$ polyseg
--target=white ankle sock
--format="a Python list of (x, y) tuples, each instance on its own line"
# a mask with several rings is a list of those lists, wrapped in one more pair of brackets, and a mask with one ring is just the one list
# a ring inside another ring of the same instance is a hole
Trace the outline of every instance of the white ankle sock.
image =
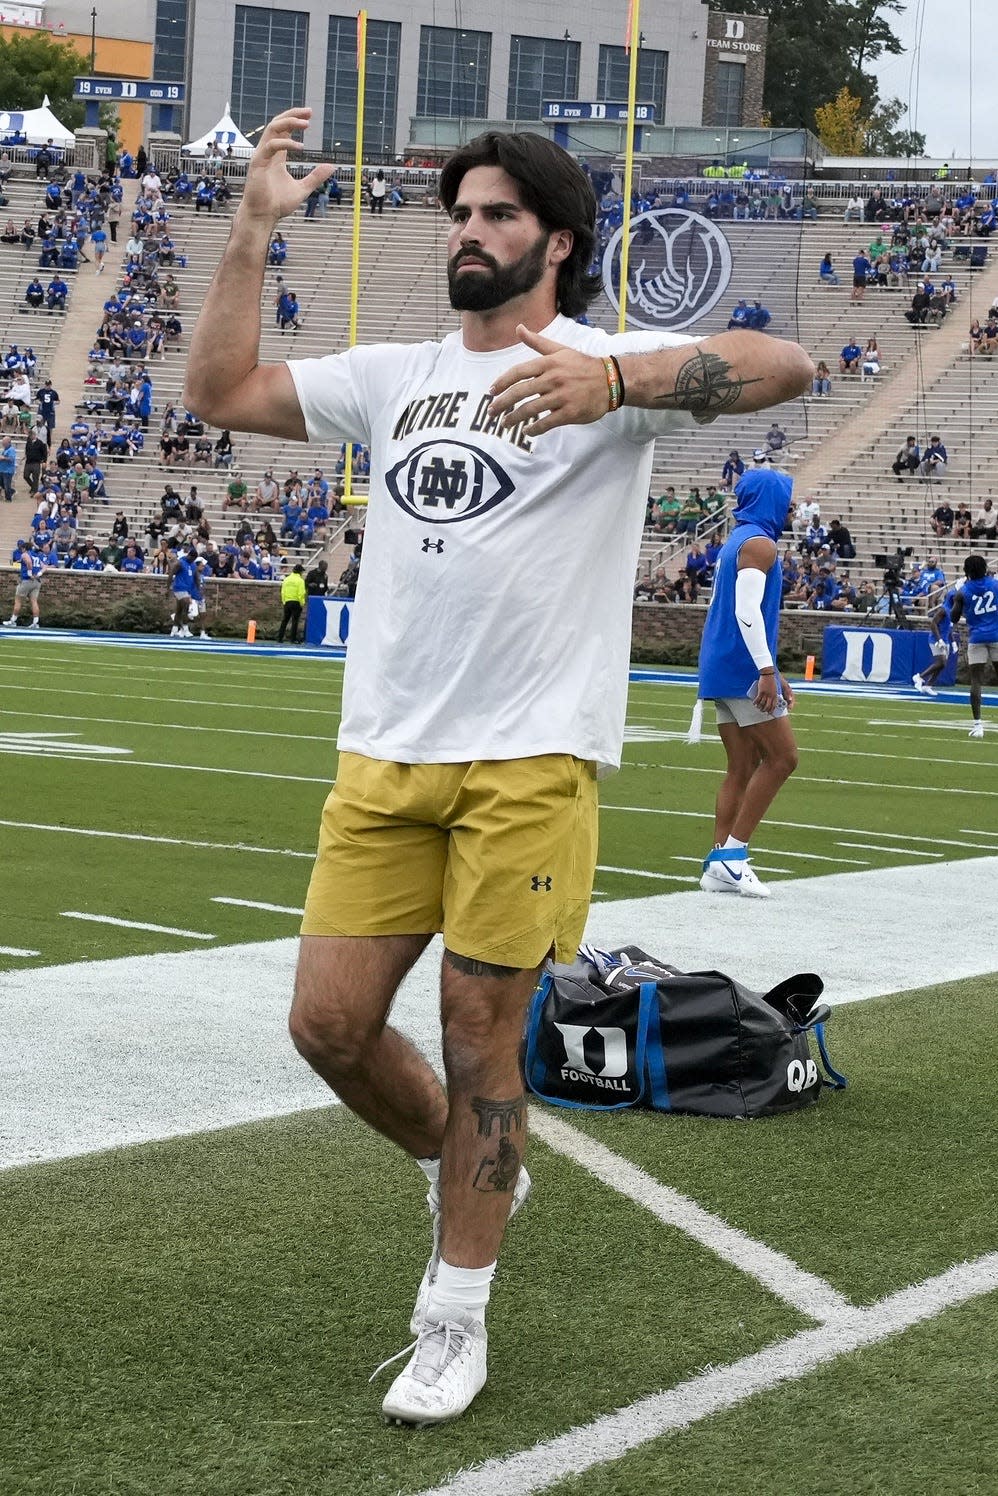
[(441, 1161), (439, 1156), (416, 1159), (417, 1163), (431, 1185), (437, 1184), (439, 1181), (440, 1163)]
[(744, 849), (748, 844), (729, 835), (723, 845), (723, 849)]
[(434, 1323), (453, 1318), (464, 1319), (472, 1318), (483, 1324), (490, 1293), (490, 1285), (496, 1269), (496, 1262), (479, 1269), (455, 1268), (441, 1259), (427, 1302), (426, 1323)]

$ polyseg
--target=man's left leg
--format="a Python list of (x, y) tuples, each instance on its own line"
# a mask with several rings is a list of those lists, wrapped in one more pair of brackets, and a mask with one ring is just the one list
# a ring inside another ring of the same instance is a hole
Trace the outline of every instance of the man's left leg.
[(705, 863), (700, 887), (712, 892), (735, 892), (746, 896), (767, 897), (769, 892), (748, 865), (748, 842), (798, 762), (797, 747), (787, 715), (741, 726), (732, 721), (719, 722), (718, 729), (727, 755), (727, 770), (716, 800), (714, 849)]

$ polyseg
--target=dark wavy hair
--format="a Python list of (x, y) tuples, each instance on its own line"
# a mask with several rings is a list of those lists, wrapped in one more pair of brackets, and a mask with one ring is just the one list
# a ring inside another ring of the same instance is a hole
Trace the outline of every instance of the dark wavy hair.
[(573, 236), (573, 249), (559, 267), (557, 282), (557, 308), (563, 315), (574, 318), (582, 314), (602, 289), (599, 275), (589, 273), (595, 246), (596, 198), (590, 179), (570, 154), (552, 141), (533, 132), (486, 132), (471, 140), (448, 159), (441, 172), (438, 191), (442, 206), (450, 214), (456, 202), (465, 173), (480, 166), (498, 166), (517, 182), (523, 206), (534, 214), (547, 232), (570, 231)]

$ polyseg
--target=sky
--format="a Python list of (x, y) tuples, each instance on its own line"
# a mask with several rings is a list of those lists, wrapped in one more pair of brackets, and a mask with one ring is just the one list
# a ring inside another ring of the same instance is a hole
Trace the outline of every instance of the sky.
[[(927, 155), (944, 159), (972, 155), (975, 163), (998, 166), (998, 118), (992, 82), (994, 60), (998, 53), (998, 0), (907, 0), (904, 14), (887, 18), (906, 49), (902, 56), (882, 58), (873, 70), (878, 78), (882, 98), (900, 97), (912, 111), (900, 127), (918, 129), (925, 135)], [(920, 47), (914, 51), (921, 18)]]

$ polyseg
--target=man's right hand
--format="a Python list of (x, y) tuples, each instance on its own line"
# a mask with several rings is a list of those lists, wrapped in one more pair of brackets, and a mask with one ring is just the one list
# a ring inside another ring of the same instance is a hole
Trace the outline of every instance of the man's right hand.
[(756, 693), (754, 699), (754, 703), (757, 708), (770, 715), (775, 710), (780, 693), (780, 682), (775, 672), (764, 672), (759, 675)]
[(281, 219), (295, 212), (312, 191), (322, 187), (335, 170), (332, 164), (320, 164), (301, 178), (293, 177), (287, 169), (288, 153), (301, 151), (302, 143), (295, 134), (304, 131), (311, 119), (312, 109), (303, 106), (288, 110), (272, 119), (265, 127), (249, 163), (239, 213), (273, 226)]

